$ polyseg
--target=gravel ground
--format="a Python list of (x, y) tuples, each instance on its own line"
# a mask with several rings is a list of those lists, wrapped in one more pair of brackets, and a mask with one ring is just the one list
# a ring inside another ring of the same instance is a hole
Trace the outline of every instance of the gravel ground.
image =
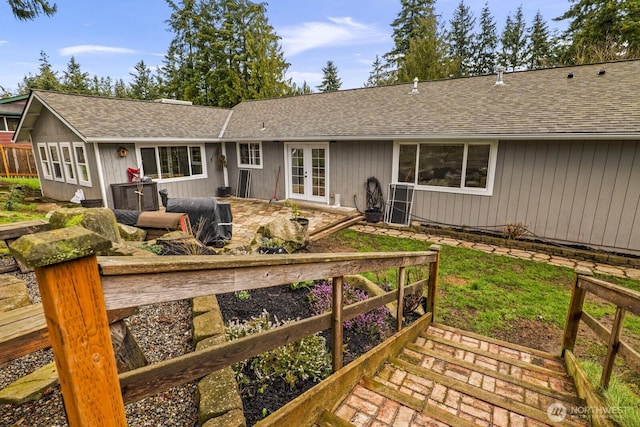
[[(139, 313), (127, 319), (130, 330), (150, 363), (168, 359), (190, 352), (194, 350), (191, 334), (191, 322), (190, 303), (186, 301), (173, 302), (141, 307)], [(162, 426), (191, 427), (197, 424), (196, 388), (197, 382), (193, 381), (126, 406), (126, 417), (128, 426)], [(67, 426), (61, 395), (58, 386), (44, 393), (40, 400), (20, 405), (0, 404), (0, 426), (17, 426), (42, 427)], [(53, 360), (51, 349), (39, 351), (0, 366), (0, 388), (44, 365)], [(26, 282), (33, 302), (40, 302), (34, 273), (24, 274), (15, 272), (10, 273)], [(0, 264), (10, 263), (12, 259), (2, 258)]]

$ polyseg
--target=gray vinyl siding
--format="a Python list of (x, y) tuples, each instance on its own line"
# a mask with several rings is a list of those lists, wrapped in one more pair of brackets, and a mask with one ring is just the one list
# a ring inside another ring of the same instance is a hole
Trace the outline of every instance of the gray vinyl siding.
[(638, 212), (640, 200), (640, 143), (636, 141), (519, 141), (509, 142), (501, 141), (499, 145), (493, 196), (468, 195), (423, 191), (416, 191), (413, 213), (415, 221), (440, 223), (448, 225), (477, 227), (500, 232), (506, 224), (523, 223), (535, 237), (613, 250), (640, 252), (640, 216)]
[[(280, 177), (278, 181), (278, 188), (276, 193), (278, 201), (284, 199), (285, 195), (284, 145), (282, 142), (268, 141), (262, 141), (262, 168), (251, 168), (251, 176), (249, 197), (261, 199), (270, 200), (274, 194), (278, 172), (278, 168), (280, 168)], [(238, 170), (243, 168), (238, 168), (237, 151), (237, 144), (233, 142), (227, 142), (226, 146), (229, 175), (229, 184), (233, 195), (237, 195), (238, 174)]]
[(52, 180), (45, 179), (41, 166), (40, 154), (38, 148), (38, 143), (82, 142), (81, 139), (47, 109), (42, 109), (40, 116), (36, 123), (35, 127), (31, 132), (32, 145), (38, 171), (43, 196), (56, 200), (66, 201), (71, 199), (78, 189), (82, 189), (86, 199), (101, 199), (101, 193), (96, 164), (94, 148), (92, 144), (85, 144), (86, 153), (91, 181), (91, 187)]
[[(330, 204), (335, 203), (335, 194), (340, 194), (341, 206), (350, 207), (356, 207), (363, 212), (366, 208), (366, 190), (365, 183), (369, 177), (375, 177), (381, 182), (384, 199), (388, 198), (388, 184), (391, 180), (393, 145), (391, 141), (355, 141), (347, 143), (343, 142), (331, 143), (329, 147), (330, 161), (329, 165), (330, 193)], [(354, 194), (356, 199), (354, 204)]]

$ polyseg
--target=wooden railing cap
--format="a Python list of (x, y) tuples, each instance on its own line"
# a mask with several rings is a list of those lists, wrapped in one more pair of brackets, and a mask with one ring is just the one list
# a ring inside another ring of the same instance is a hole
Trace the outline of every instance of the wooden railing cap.
[(583, 266), (577, 266), (574, 270), (577, 275), (592, 276), (594, 275), (591, 269), (588, 268)]
[(429, 246), (429, 250), (437, 252), (440, 252), (441, 250), (441, 245), (435, 244), (433, 244)]
[(13, 257), (30, 267), (41, 267), (81, 258), (110, 248), (113, 242), (98, 234), (79, 226), (75, 226), (22, 236), (8, 246)]

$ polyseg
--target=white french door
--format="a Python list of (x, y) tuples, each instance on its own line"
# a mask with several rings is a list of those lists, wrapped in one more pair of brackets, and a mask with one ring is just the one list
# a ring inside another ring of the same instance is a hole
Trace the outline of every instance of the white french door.
[(287, 182), (288, 198), (328, 203), (328, 151), (329, 145), (325, 143), (304, 144), (298, 143), (286, 144)]

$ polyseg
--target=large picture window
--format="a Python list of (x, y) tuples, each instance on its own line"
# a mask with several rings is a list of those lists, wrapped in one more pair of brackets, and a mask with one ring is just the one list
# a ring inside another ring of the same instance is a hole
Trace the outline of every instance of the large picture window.
[(395, 167), (397, 172), (395, 179), (399, 183), (411, 183), (416, 185), (418, 189), (464, 193), (483, 194), (491, 194), (492, 190), (497, 148), (497, 142), (471, 142), (429, 143), (399, 143), (397, 147)]
[(170, 179), (181, 179), (198, 178), (202, 177), (206, 174), (204, 161), (204, 146), (188, 146), (170, 146), (140, 147), (140, 155), (142, 162), (142, 167), (144, 175), (153, 179), (163, 180)]
[(249, 143), (237, 143), (238, 161), (238, 167), (247, 168), (262, 168), (262, 151), (260, 142), (253, 142)]

